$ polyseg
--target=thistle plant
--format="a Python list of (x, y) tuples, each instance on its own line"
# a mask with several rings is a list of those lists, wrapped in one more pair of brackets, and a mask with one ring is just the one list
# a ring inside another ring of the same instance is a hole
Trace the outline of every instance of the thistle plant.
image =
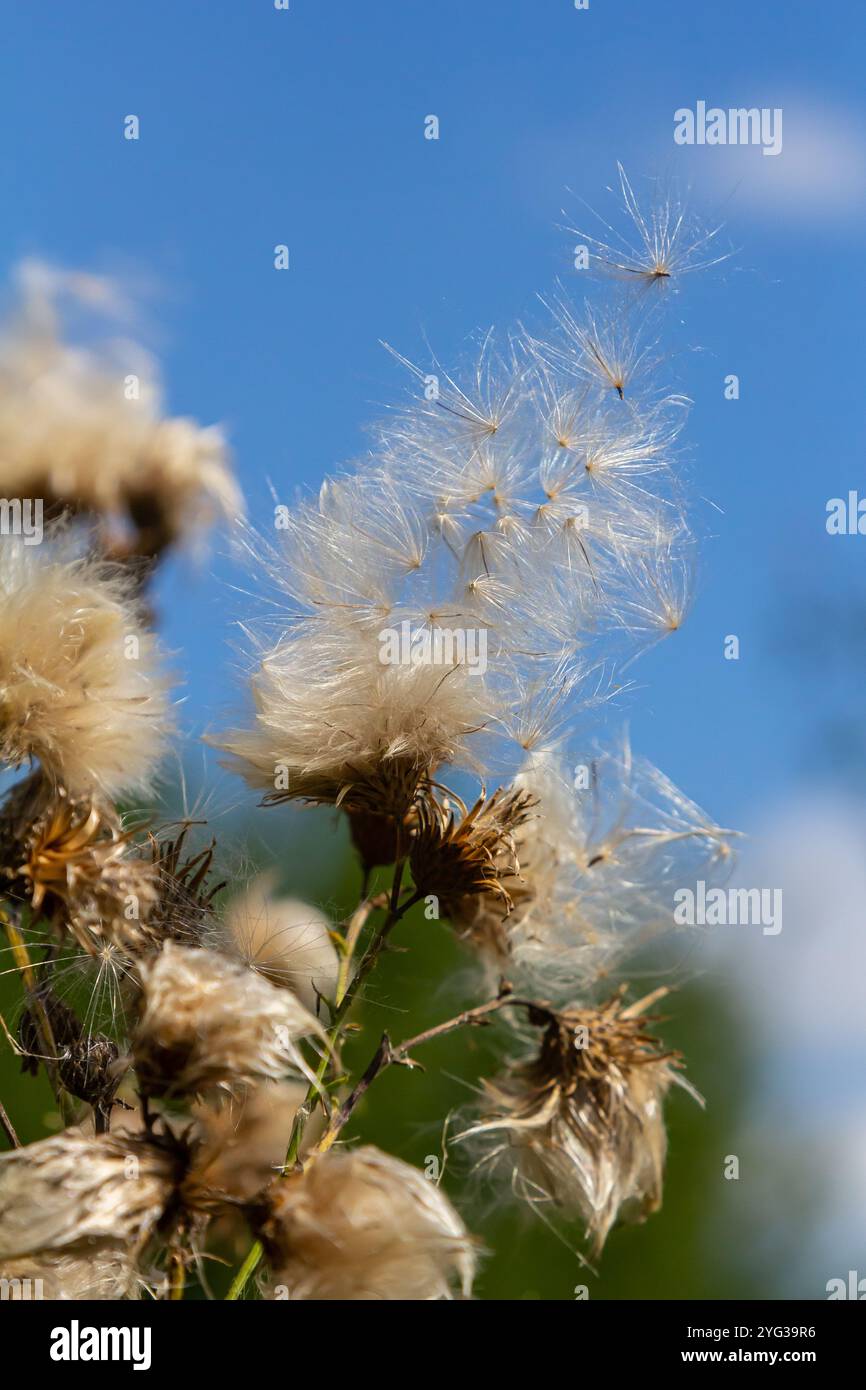
[[(628, 971), (672, 929), (675, 888), (725, 868), (732, 839), (620, 738), (612, 749), (587, 740), (592, 715), (617, 696), (636, 657), (681, 626), (689, 610), (695, 550), (676, 460), (688, 401), (660, 385), (659, 334), (681, 274), (709, 263), (709, 241), (677, 204), (642, 204), (621, 172), (622, 210), (635, 232), (584, 238), (591, 252), (587, 302), (550, 295), (542, 327), (484, 334), (466, 370), (410, 365), (407, 397), (374, 427), (367, 456), (279, 514), (271, 540), (245, 521), (220, 434), (163, 416), (154, 365), (62, 342), (62, 300), (70, 294), (103, 304), (96, 282), (30, 267), (23, 308), (0, 347), (0, 491), (43, 500), (48, 519), (40, 545), (13, 533), (0, 537), (0, 757), (16, 773), (0, 812), (0, 863), (7, 969), (20, 979), (21, 1009), (2, 1029), (26, 1072), (44, 1071), (55, 1093), (63, 1131), (21, 1147), (11, 1104), (0, 1111), (10, 1151), (0, 1155), (0, 1274), (41, 1280), (48, 1298), (181, 1298), (194, 1280), (214, 1297), (213, 1261), (232, 1264), (226, 1297), (359, 1300), (469, 1298), (482, 1250), (446, 1193), (452, 1160), (559, 1229), (580, 1256), (597, 1260), (616, 1221), (644, 1218), (661, 1204), (666, 1141), (663, 1106), (671, 1086), (699, 1095), (657, 1033), (664, 988), (632, 990)], [(174, 726), (170, 674), (152, 627), (150, 581), (163, 555), (221, 517), (233, 522), (239, 561), (267, 579), (267, 616), (245, 613), (250, 699), (236, 726), (209, 738), (255, 796), (290, 828), (284, 802), (336, 808), (358, 866), (358, 903), (342, 922), (277, 892), (277, 864), (227, 893), (223, 849), (190, 822), (162, 822), (151, 797)], [(359, 1106), (376, 1105), (376, 1079), (391, 1066), (414, 1068), (440, 1037), (493, 1023), (502, 1060), (448, 1129), (443, 1183), (355, 1137)], [(474, 1001), (422, 1031), (369, 1036), (356, 1019), (396, 928), (407, 952), (435, 918), (461, 942)], [(350, 1032), (366, 1062), (347, 1071), (343, 1047)], [(147, 388), (130, 399), (121, 388), (132, 375)]]

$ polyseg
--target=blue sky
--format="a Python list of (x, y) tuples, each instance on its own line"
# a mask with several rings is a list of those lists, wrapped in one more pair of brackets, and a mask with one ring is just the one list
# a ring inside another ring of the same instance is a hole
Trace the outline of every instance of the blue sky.
[[(3, 19), (0, 174), (6, 196), (0, 243), (3, 273), (25, 255), (154, 282), (148, 309), (173, 411), (225, 424), (253, 516), (266, 518), (268, 477), (285, 500), (364, 448), (363, 427), (405, 384), (379, 339), (416, 358), (427, 340), (446, 363), (474, 329), (536, 313), (535, 296), (569, 273), (571, 239), (556, 227), (584, 201), (607, 211), (617, 159), (632, 176), (682, 174), (704, 216), (725, 219), (735, 256), (723, 267), (689, 283), (671, 311), (677, 352), (675, 383), (692, 397), (689, 471), (706, 540), (690, 625), (630, 671), (638, 686), (624, 706), (635, 745), (726, 823), (749, 824), (755, 807), (824, 770), (816, 726), (857, 697), (861, 667), (847, 658), (859, 635), (843, 619), (851, 594), (861, 592), (866, 538), (826, 536), (826, 499), (866, 485), (863, 395), (859, 372), (864, 312), (862, 232), (866, 192), (863, 6), (838, 0), (769, 6), (596, 0), (582, 13), (568, 0), (439, 0), (435, 5), (394, 0), (293, 0), (287, 13), (265, 0), (156, 0), (138, 7), (92, 0), (84, 6), (9, 7)], [(174, 562), (161, 589), (168, 639), (187, 678), (189, 729), (219, 722), (231, 695), (231, 618), (244, 610), (219, 546), (199, 570)], [(697, 103), (784, 109), (783, 153), (674, 146), (673, 111)], [(807, 612), (815, 595), (840, 620), (835, 661), (811, 650)], [(274, 244), (289, 244), (291, 271), (273, 271)], [(741, 660), (722, 660), (725, 634), (740, 636)], [(740, 376), (741, 400), (723, 400), (723, 377)], [(127, 113), (141, 118), (140, 141), (121, 138)], [(440, 140), (423, 139), (424, 116), (439, 116)], [(794, 663), (785, 652), (802, 639), (806, 649)]]

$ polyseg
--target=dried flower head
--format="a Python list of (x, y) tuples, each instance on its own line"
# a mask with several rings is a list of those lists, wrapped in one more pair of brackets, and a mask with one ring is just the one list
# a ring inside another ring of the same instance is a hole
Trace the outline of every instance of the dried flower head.
[(129, 579), (91, 556), (77, 556), (63, 536), (31, 548), (23, 537), (9, 536), (0, 548), (0, 759), (11, 767), (38, 758), (47, 776), (75, 795), (96, 791), (109, 796), (150, 783), (164, 749), (169, 720), (166, 677), (159, 668), (155, 640), (142, 626)]
[(202, 429), (187, 419), (163, 419), (158, 368), (142, 350), (127, 343), (113, 352), (70, 345), (61, 340), (63, 301), (96, 311), (101, 321), (110, 316), (118, 295), (110, 282), (30, 262), (20, 268), (23, 306), (0, 340), (0, 493), (7, 497), (41, 498), (50, 515), (62, 510), (92, 514), (100, 520), (104, 546), (115, 557), (154, 557), (174, 542), (202, 531), (219, 518), (235, 519), (244, 503), (228, 466), (226, 446), (218, 429)]
[(298, 900), (276, 896), (272, 891), (273, 876), (263, 874), (229, 902), (224, 915), (224, 922), (232, 941), (244, 961), (272, 984), (290, 989), (311, 1013), (316, 1013), (320, 996), (333, 1000), (338, 976), (338, 961), (328, 920), (321, 912)]
[(141, 963), (141, 1012), (132, 1041), (132, 1056), (139, 1085), (144, 1095), (193, 1096), (218, 1087), (230, 1091), (265, 1080), (280, 1080), (298, 1072), (310, 1079), (312, 1074), (297, 1043), (303, 1038), (324, 1038), (322, 1027), (293, 994), (275, 986), (242, 963), (209, 949), (192, 949), (168, 940), (158, 955)]
[(441, 801), (432, 795), (419, 802), (417, 826), (411, 841), (409, 860), (416, 888), (420, 895), (437, 897), (442, 915), (460, 920), (464, 912), (472, 912), (468, 901), (480, 895), (500, 903), (503, 918), (512, 910), (511, 884), (521, 873), (514, 833), (530, 818), (533, 799), (526, 791), (498, 789), (489, 799), (482, 794), (470, 810), (453, 792)]
[(336, 804), (350, 811), (403, 818), (437, 765), (468, 758), (468, 740), (484, 721), (477, 688), (465, 665), (383, 664), (378, 635), (357, 629), (335, 630), (313, 625), (282, 642), (264, 657), (252, 683), (258, 718), (253, 729), (224, 736), (220, 741), (250, 785), (264, 791), (267, 804), (293, 799)]
[(279, 1181), (268, 1190), (260, 1227), (275, 1285), (286, 1286), (289, 1298), (308, 1300), (435, 1300), (470, 1295), (476, 1260), (471, 1239), (446, 1196), (415, 1168), (370, 1146), (351, 1151), (330, 1152), (310, 1161), (304, 1172)]
[(95, 1138), (73, 1131), (67, 1132), (0, 1155), (0, 1261), (5, 1262), (53, 1252), (87, 1253), (93, 1242), (111, 1242), (125, 1248), (140, 1247), (155, 1228), (171, 1198), (182, 1171), (174, 1148), (151, 1137), (101, 1135)]
[(148, 938), (161, 942), (172, 939), (189, 946), (203, 945), (212, 938), (217, 930), (214, 899), (226, 885), (226, 880), (213, 882), (213, 870), (216, 847), (215, 839), (198, 849), (189, 846), (189, 835), (194, 823), (184, 820), (174, 834), (168, 834), (168, 827), (150, 835), (151, 860), (157, 883), (156, 900), (148, 912)]
[(38, 772), (16, 784), (0, 811), (0, 845), (10, 894), (28, 899), (34, 915), (46, 919), (59, 931), (69, 931), (85, 953), (95, 956), (112, 946), (131, 951), (144, 949), (152, 940), (146, 920), (156, 898), (156, 875), (152, 862), (138, 856), (131, 842), (133, 831), (124, 830), (112, 806), (89, 795), (74, 797)]
[[(230, 1199), (249, 1201), (271, 1182), (284, 1163), (295, 1116), (305, 1097), (306, 1084), (281, 1082), (261, 1084), (237, 1098), (227, 1097), (220, 1105), (200, 1104), (195, 1107), (194, 1171), (201, 1186), (212, 1192), (227, 1194)], [(321, 1128), (321, 1116), (311, 1119), (304, 1133), (306, 1146), (315, 1140)]]
[(730, 833), (719, 828), (647, 761), (633, 758), (627, 743), (621, 750), (580, 761), (550, 749), (529, 756), (515, 779), (515, 788), (534, 799), (533, 813), (514, 834), (521, 875), (511, 891), (513, 909), (506, 919), (498, 894), (483, 893), (456, 905), (452, 920), (456, 928), (477, 948), (493, 973), (503, 970), (506, 959), (509, 977), (561, 1001), (597, 984), (640, 947), (674, 927), (675, 889), (703, 877), (710, 879), (730, 863)]
[(118, 1066), (119, 1050), (117, 1044), (109, 1037), (86, 1028), (76, 1014), (59, 997), (46, 978), (38, 985), (21, 1017), (18, 1035), (23, 1054), (22, 1070), (36, 1074), (43, 1045), (43, 1027), (46, 1022), (56, 1054), (58, 1078), (64, 1090), (91, 1106), (100, 1131), (107, 1128), (115, 1095), (121, 1079), (121, 1072)]
[(660, 1206), (666, 1142), (662, 1108), (666, 1092), (674, 1082), (692, 1090), (678, 1072), (678, 1054), (665, 1052), (647, 1030), (646, 1008), (667, 991), (660, 990), (626, 1008), (621, 991), (599, 1008), (577, 1007), (556, 1012), (539, 1010), (533, 1021), (545, 1029), (540, 1051), (529, 1059), (515, 1064), (498, 1080), (484, 1082), (483, 1116), (459, 1137), (482, 1140), (481, 1168), (506, 1173), (517, 1195), (532, 1203), (553, 1203), (567, 1216), (583, 1220), (595, 1254), (599, 1253), (616, 1218), (642, 1219)]
[(123, 1248), (110, 1241), (87, 1241), (83, 1253), (47, 1251), (20, 1261), (4, 1262), (0, 1267), (0, 1277), (6, 1281), (5, 1288), (11, 1301), (28, 1301), (38, 1298), (54, 1301), (117, 1301), (138, 1298), (146, 1283)]

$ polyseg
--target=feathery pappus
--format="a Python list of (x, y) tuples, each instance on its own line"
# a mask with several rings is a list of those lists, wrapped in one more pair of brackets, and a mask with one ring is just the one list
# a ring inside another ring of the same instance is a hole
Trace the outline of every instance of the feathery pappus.
[[(65, 513), (97, 519), (103, 549), (114, 558), (151, 560), (178, 542), (195, 538), (220, 519), (234, 521), (243, 511), (243, 500), (229, 467), (226, 446), (218, 428), (202, 429), (189, 419), (165, 417), (158, 368), (148, 353), (128, 340), (106, 339), (105, 329), (121, 317), (120, 288), (104, 278), (61, 270), (32, 260), (18, 268), (20, 308), (0, 332), (0, 493), (7, 498), (39, 499), (47, 519)], [(68, 305), (95, 318), (99, 336), (93, 344), (63, 341), (64, 309)]]
[(368, 1145), (351, 1151), (333, 1152), (311, 1159), (303, 1172), (277, 1182), (266, 1193), (259, 1226), (269, 1261), (271, 1286), (284, 1286), (290, 1299), (321, 1301), (438, 1300), (470, 1295), (476, 1263), (475, 1247), (458, 1215), (442, 1191), (413, 1167)]
[(156, 641), (144, 624), (130, 577), (93, 554), (80, 553), (68, 533), (58, 532), (32, 547), (20, 536), (5, 536), (0, 551), (0, 760), (12, 768), (37, 760), (45, 773), (72, 794), (96, 792), (108, 797), (151, 786), (172, 724), (168, 681)]
[(579, 1217), (587, 1230), (593, 1254), (599, 1254), (616, 1219), (642, 1219), (660, 1206), (666, 1146), (663, 1099), (673, 1083), (697, 1095), (678, 1070), (682, 1063), (676, 1053), (665, 1052), (649, 1033), (645, 1010), (665, 989), (627, 1006), (621, 991), (598, 1008), (580, 1006), (555, 1011), (538, 1008), (530, 1018), (542, 1031), (541, 1046), (534, 1056), (513, 1064), (500, 1078), (484, 1081), (480, 1117), (457, 1138), (479, 1142), (479, 1168), (491, 1174), (504, 1174), (515, 1195), (530, 1203), (551, 1203), (567, 1217)]
[(145, 1095), (194, 1096), (218, 1088), (229, 1089), (299, 1074), (311, 1080), (312, 1072), (298, 1045), (305, 1038), (325, 1040), (322, 1026), (291, 992), (279, 988), (242, 962), (207, 948), (190, 948), (168, 940), (158, 954), (140, 963), (141, 1008), (130, 1046), (138, 1084)]

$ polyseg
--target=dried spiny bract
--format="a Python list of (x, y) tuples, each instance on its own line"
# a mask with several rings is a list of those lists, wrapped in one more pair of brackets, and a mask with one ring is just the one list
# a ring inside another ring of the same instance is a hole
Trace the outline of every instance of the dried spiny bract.
[(192, 1096), (220, 1088), (231, 1092), (264, 1080), (278, 1080), (300, 1073), (310, 1079), (313, 1075), (298, 1045), (300, 1039), (324, 1039), (323, 1028), (290, 991), (277, 988), (241, 962), (208, 949), (191, 949), (168, 940), (158, 956), (141, 964), (142, 999), (140, 1016), (132, 1041), (132, 1055), (139, 1086), (145, 1095)]
[(182, 1175), (182, 1165), (172, 1145), (133, 1135), (91, 1137), (71, 1130), (37, 1143), (0, 1155), (0, 1270), (5, 1262), (59, 1251), (89, 1255), (107, 1242), (110, 1249), (140, 1247), (155, 1229)]
[(69, 931), (87, 954), (98, 955), (111, 946), (135, 952), (152, 943), (146, 919), (156, 899), (156, 873), (150, 861), (137, 856), (130, 840), (133, 832), (124, 830), (112, 806), (88, 796), (72, 797), (61, 787), (52, 785), (44, 775), (37, 773), (16, 785), (0, 812), (0, 841), (11, 893), (28, 899), (35, 916), (47, 919), (58, 931)]
[(76, 555), (63, 537), (48, 538), (38, 547), (28, 546), (23, 538), (9, 536), (0, 549), (0, 759), (13, 767), (37, 758), (48, 776), (74, 795), (97, 791), (108, 796), (150, 783), (164, 748), (169, 719), (166, 678), (159, 668), (154, 638), (142, 627), (128, 578), (96, 559)]
[(471, 1238), (445, 1195), (417, 1169), (370, 1146), (351, 1151), (333, 1152), (311, 1159), (305, 1171), (274, 1184), (265, 1196), (260, 1229), (270, 1267), (272, 1286), (282, 1286), (292, 1300), (436, 1300), (470, 1295), (476, 1261)]
[(646, 1029), (649, 1020), (641, 1014), (664, 990), (626, 1007), (620, 992), (599, 1009), (576, 1007), (556, 1013), (539, 1010), (533, 1021), (545, 1027), (541, 1050), (530, 1059), (513, 1065), (499, 1080), (485, 1081), (482, 1116), (459, 1137), (480, 1140), (479, 1168), (484, 1172), (506, 1174), (516, 1195), (531, 1203), (552, 1203), (566, 1215), (584, 1222), (594, 1253), (599, 1253), (616, 1218), (641, 1219), (660, 1207), (666, 1142), (662, 1108), (666, 1092), (674, 1081), (692, 1091), (677, 1071), (679, 1057), (663, 1051)]
[(339, 965), (329, 923), (322, 913), (298, 900), (280, 897), (272, 891), (272, 880), (267, 874), (248, 885), (242, 893), (230, 901), (225, 911), (224, 921), (231, 939), (243, 960), (272, 984), (290, 989), (313, 1014), (317, 1012), (319, 997), (333, 999), (336, 987)]
[(512, 910), (511, 886), (521, 873), (514, 834), (532, 814), (533, 797), (525, 791), (499, 789), (489, 799), (482, 795), (470, 809), (452, 792), (442, 801), (431, 794), (419, 803), (417, 827), (411, 841), (409, 860), (416, 889), (420, 895), (437, 897), (442, 915), (461, 922), (465, 913), (472, 910), (469, 901), (483, 894), (486, 900), (498, 902), (503, 918)]
[(25, 300), (21, 313), (0, 342), (0, 494), (42, 499), (47, 510), (91, 513), (100, 519), (105, 548), (117, 557), (158, 555), (167, 545), (202, 530), (220, 518), (234, 519), (243, 509), (243, 501), (228, 466), (225, 445), (218, 429), (202, 429), (187, 419), (163, 419), (158, 374), (152, 361), (139, 349), (128, 347), (113, 356), (62, 343), (58, 307), (61, 296), (103, 312), (111, 306), (112, 285), (91, 277), (68, 274), (31, 263), (21, 269)]
[(212, 938), (217, 928), (213, 899), (226, 885), (225, 880), (213, 882), (212, 876), (216, 845), (213, 839), (201, 849), (188, 848), (188, 836), (194, 822), (185, 821), (173, 836), (164, 831), (150, 834), (151, 861), (157, 884), (155, 901), (148, 913), (148, 937), (159, 942), (172, 939), (189, 946), (203, 945)]

